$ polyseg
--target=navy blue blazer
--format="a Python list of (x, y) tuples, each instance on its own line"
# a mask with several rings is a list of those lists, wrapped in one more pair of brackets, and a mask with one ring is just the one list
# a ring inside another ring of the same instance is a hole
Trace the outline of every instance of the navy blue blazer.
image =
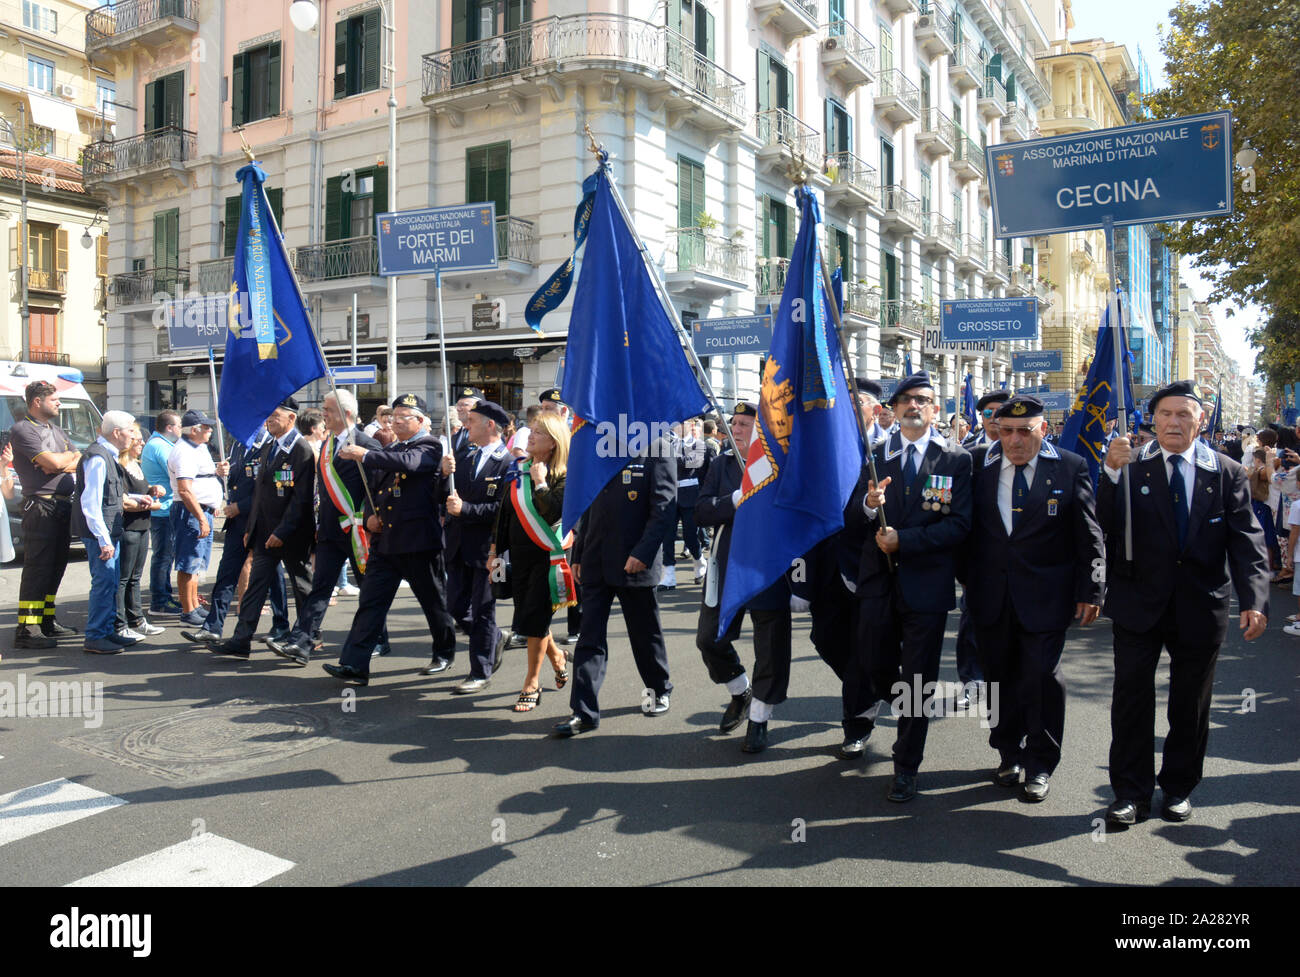
[[(662, 544), (669, 523), (676, 515), (677, 493), (675, 460), (662, 440), (654, 444), (649, 454), (633, 460), (607, 483), (583, 515), (576, 532), (571, 564), (580, 566), (580, 583), (601, 583), (613, 587), (652, 587), (658, 584), (662, 573)], [(646, 565), (646, 569), (630, 575), (623, 572), (628, 556), (633, 556)]]
[(362, 464), (372, 479), (373, 509), (367, 505), (367, 515), (377, 514), (383, 523), (382, 530), (371, 536), (372, 551), (388, 555), (425, 552), (434, 553), (441, 551), (443, 541), (436, 508), (440, 491), (442, 446), (438, 440), (425, 433), (404, 444), (395, 442), (386, 448), (368, 451)]
[(443, 526), (445, 550), (447, 561), (458, 560), (472, 567), (486, 568), (488, 551), (491, 545), (499, 510), (507, 495), (507, 484), (504, 477), (514, 459), (503, 441), (485, 462), (480, 473), (475, 474), (475, 464), (467, 451), (463, 457), (457, 457), (457, 468), (452, 479), (443, 479), (439, 500), (444, 506), (454, 480), (455, 489), (463, 504), (461, 515), (455, 517), (447, 512)]

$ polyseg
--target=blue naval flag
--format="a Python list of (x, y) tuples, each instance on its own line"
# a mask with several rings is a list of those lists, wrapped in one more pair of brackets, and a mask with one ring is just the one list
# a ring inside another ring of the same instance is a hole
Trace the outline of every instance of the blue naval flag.
[[(1118, 418), (1119, 400), (1114, 389), (1116, 377), (1114, 358), (1114, 340), (1111, 330), (1109, 302), (1102, 314), (1095, 352), (1086, 380), (1065, 420), (1058, 447), (1081, 454), (1088, 465), (1095, 490), (1108, 443), (1106, 424)], [(1134, 406), (1131, 371), (1132, 354), (1129, 349), (1125, 330), (1121, 327), (1120, 334), (1124, 358), (1123, 370), (1125, 390), (1121, 392), (1124, 403), (1131, 411)], [(1125, 318), (1121, 310), (1120, 321)], [(1122, 308), (1123, 296), (1119, 300)]]
[(903, 370), (901, 376), (903, 378), (909, 377), (913, 374), (911, 354), (909, 352), (904, 355), (903, 362)]
[(853, 413), (855, 399), (849, 391), (818, 259), (819, 207), (811, 191), (802, 186), (795, 191), (801, 211), (798, 231), (762, 377), (758, 416), (741, 483), (741, 498), (734, 520), (719, 615), (719, 636), (748, 602), (779, 579), (795, 560), (843, 526), (843, 512), (863, 466), (863, 449)]
[(621, 214), (604, 158), (595, 176), (585, 256), (578, 280), (569, 324), (562, 398), (575, 415), (568, 462), (562, 526), (570, 529), (603, 488), (635, 456), (643, 453), (675, 423), (706, 412), (710, 404), (687, 360), (682, 342), (662, 303), (634, 235)]
[(962, 413), (970, 425), (972, 431), (976, 429), (978, 421), (977, 414), (977, 401), (973, 389), (973, 374), (968, 373), (964, 385), (963, 392)]
[(219, 417), (235, 438), (250, 447), (269, 414), (285, 399), (309, 383), (328, 374), (312, 329), (305, 305), (264, 190), (265, 172), (255, 163), (249, 163), (235, 174), (242, 184), (242, 201), (230, 292), (229, 321), (220, 386)]
[(1208, 432), (1211, 436), (1223, 432), (1222, 416), (1221, 412), (1222, 396), (1222, 379), (1220, 378), (1216, 394), (1215, 407), (1213, 417), (1209, 426)]

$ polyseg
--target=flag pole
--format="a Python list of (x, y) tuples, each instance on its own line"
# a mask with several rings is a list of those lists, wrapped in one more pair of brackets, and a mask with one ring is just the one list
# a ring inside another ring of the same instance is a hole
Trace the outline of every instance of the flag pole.
[[(214, 416), (217, 422), (217, 430), (219, 442), (219, 452), (223, 460), (228, 460), (224, 442), (224, 429), (219, 415), (218, 394), (215, 367), (215, 363), (213, 346), (209, 344), (208, 349), (209, 373)], [(226, 501), (228, 491), (227, 480), (223, 476), (221, 480), (223, 502)]]
[(446, 433), (449, 453), (452, 449), (452, 439), (450, 417), (453, 407), (450, 402), (448, 366), (446, 354), (441, 282), (441, 266), (435, 268), (435, 292), (437, 301), (439, 346), (440, 356), (440, 368), (444, 398)]
[[(697, 380), (706, 394), (734, 455), (743, 474), (746, 459), (741, 455), (731, 433), (730, 424), (717, 400), (709, 377), (698, 357), (689, 336), (667, 294), (656, 267), (632, 220), (617, 184), (611, 178), (610, 185), (612, 196), (648, 270), (657, 295), (677, 334), (679, 341), (683, 343)], [(609, 170), (608, 154), (601, 145), (597, 144), (589, 124), (584, 124), (584, 129), (589, 141), (588, 148), (593, 154), (602, 168)]]
[[(1108, 317), (1112, 329), (1113, 355), (1115, 363), (1115, 395), (1117, 407), (1117, 431), (1120, 437), (1127, 437), (1127, 413), (1129, 406), (1126, 401), (1127, 387), (1124, 381), (1124, 344), (1121, 333), (1123, 312), (1121, 303), (1118, 298), (1118, 282), (1115, 257), (1115, 231), (1112, 217), (1107, 215), (1103, 221), (1110, 286), (1108, 298)], [(1128, 488), (1126, 467), (1120, 471), (1119, 487), (1125, 501), (1124, 559), (1127, 564), (1133, 560), (1132, 501)]]

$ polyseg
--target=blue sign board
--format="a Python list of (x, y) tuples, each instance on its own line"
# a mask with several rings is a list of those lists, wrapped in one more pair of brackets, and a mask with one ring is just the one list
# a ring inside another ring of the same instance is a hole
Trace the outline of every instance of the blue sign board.
[(453, 271), (491, 270), (497, 267), (495, 202), (479, 203), (376, 214), (380, 276), (414, 275)]
[(358, 385), (373, 384), (377, 382), (377, 366), (371, 365), (350, 365), (331, 367), (330, 373), (335, 382), (339, 384)]
[(561, 389), (563, 385), (563, 381), (566, 357), (566, 352), (562, 351), (559, 356), (554, 383), (555, 389)]
[(941, 303), (941, 338), (943, 342), (967, 342), (975, 340), (998, 341), (1033, 340), (1038, 338), (1037, 298), (987, 298), (983, 299), (946, 300)]
[(886, 403), (892, 396), (901, 381), (897, 378), (881, 378), (878, 380), (882, 389), (882, 403)]
[(1062, 370), (1062, 352), (1058, 350), (1040, 350), (1036, 351), (1012, 353), (1012, 366), (1013, 372), (1058, 372)]
[(945, 415), (950, 416), (956, 413), (956, 398), (947, 398), (945, 401)]
[(987, 147), (986, 153), (996, 238), (1012, 238), (1102, 227), (1107, 216), (1117, 225), (1228, 215), (1233, 211), (1231, 113), (1217, 112)]
[(1075, 394), (1068, 391), (1057, 391), (1055, 392), (1045, 392), (1034, 395), (1044, 404), (1045, 409), (1049, 410), (1068, 411), (1072, 406), (1075, 400)]
[(692, 343), (698, 356), (734, 355), (745, 353), (764, 354), (770, 349), (772, 336), (772, 318), (769, 314), (694, 320), (692, 324)]
[(1036, 395), (1042, 393), (1050, 392), (1050, 385), (1039, 385), (1037, 386), (1032, 386), (1017, 388), (1015, 392), (1019, 394), (1032, 394)]
[(229, 295), (226, 291), (206, 294), (196, 294), (167, 300), (162, 306), (170, 350), (205, 349), (211, 346), (224, 347), (229, 323)]

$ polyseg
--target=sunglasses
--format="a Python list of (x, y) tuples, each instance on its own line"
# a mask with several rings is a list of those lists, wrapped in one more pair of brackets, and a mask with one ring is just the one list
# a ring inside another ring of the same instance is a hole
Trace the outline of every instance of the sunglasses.
[(981, 412), (983, 417), (988, 418), (992, 418), (995, 413), (995, 409), (985, 409)]
[(927, 406), (933, 403), (933, 398), (921, 395), (917, 396), (906, 394), (902, 394), (897, 396), (896, 400), (899, 405), (904, 404), (911, 403), (917, 406)]

